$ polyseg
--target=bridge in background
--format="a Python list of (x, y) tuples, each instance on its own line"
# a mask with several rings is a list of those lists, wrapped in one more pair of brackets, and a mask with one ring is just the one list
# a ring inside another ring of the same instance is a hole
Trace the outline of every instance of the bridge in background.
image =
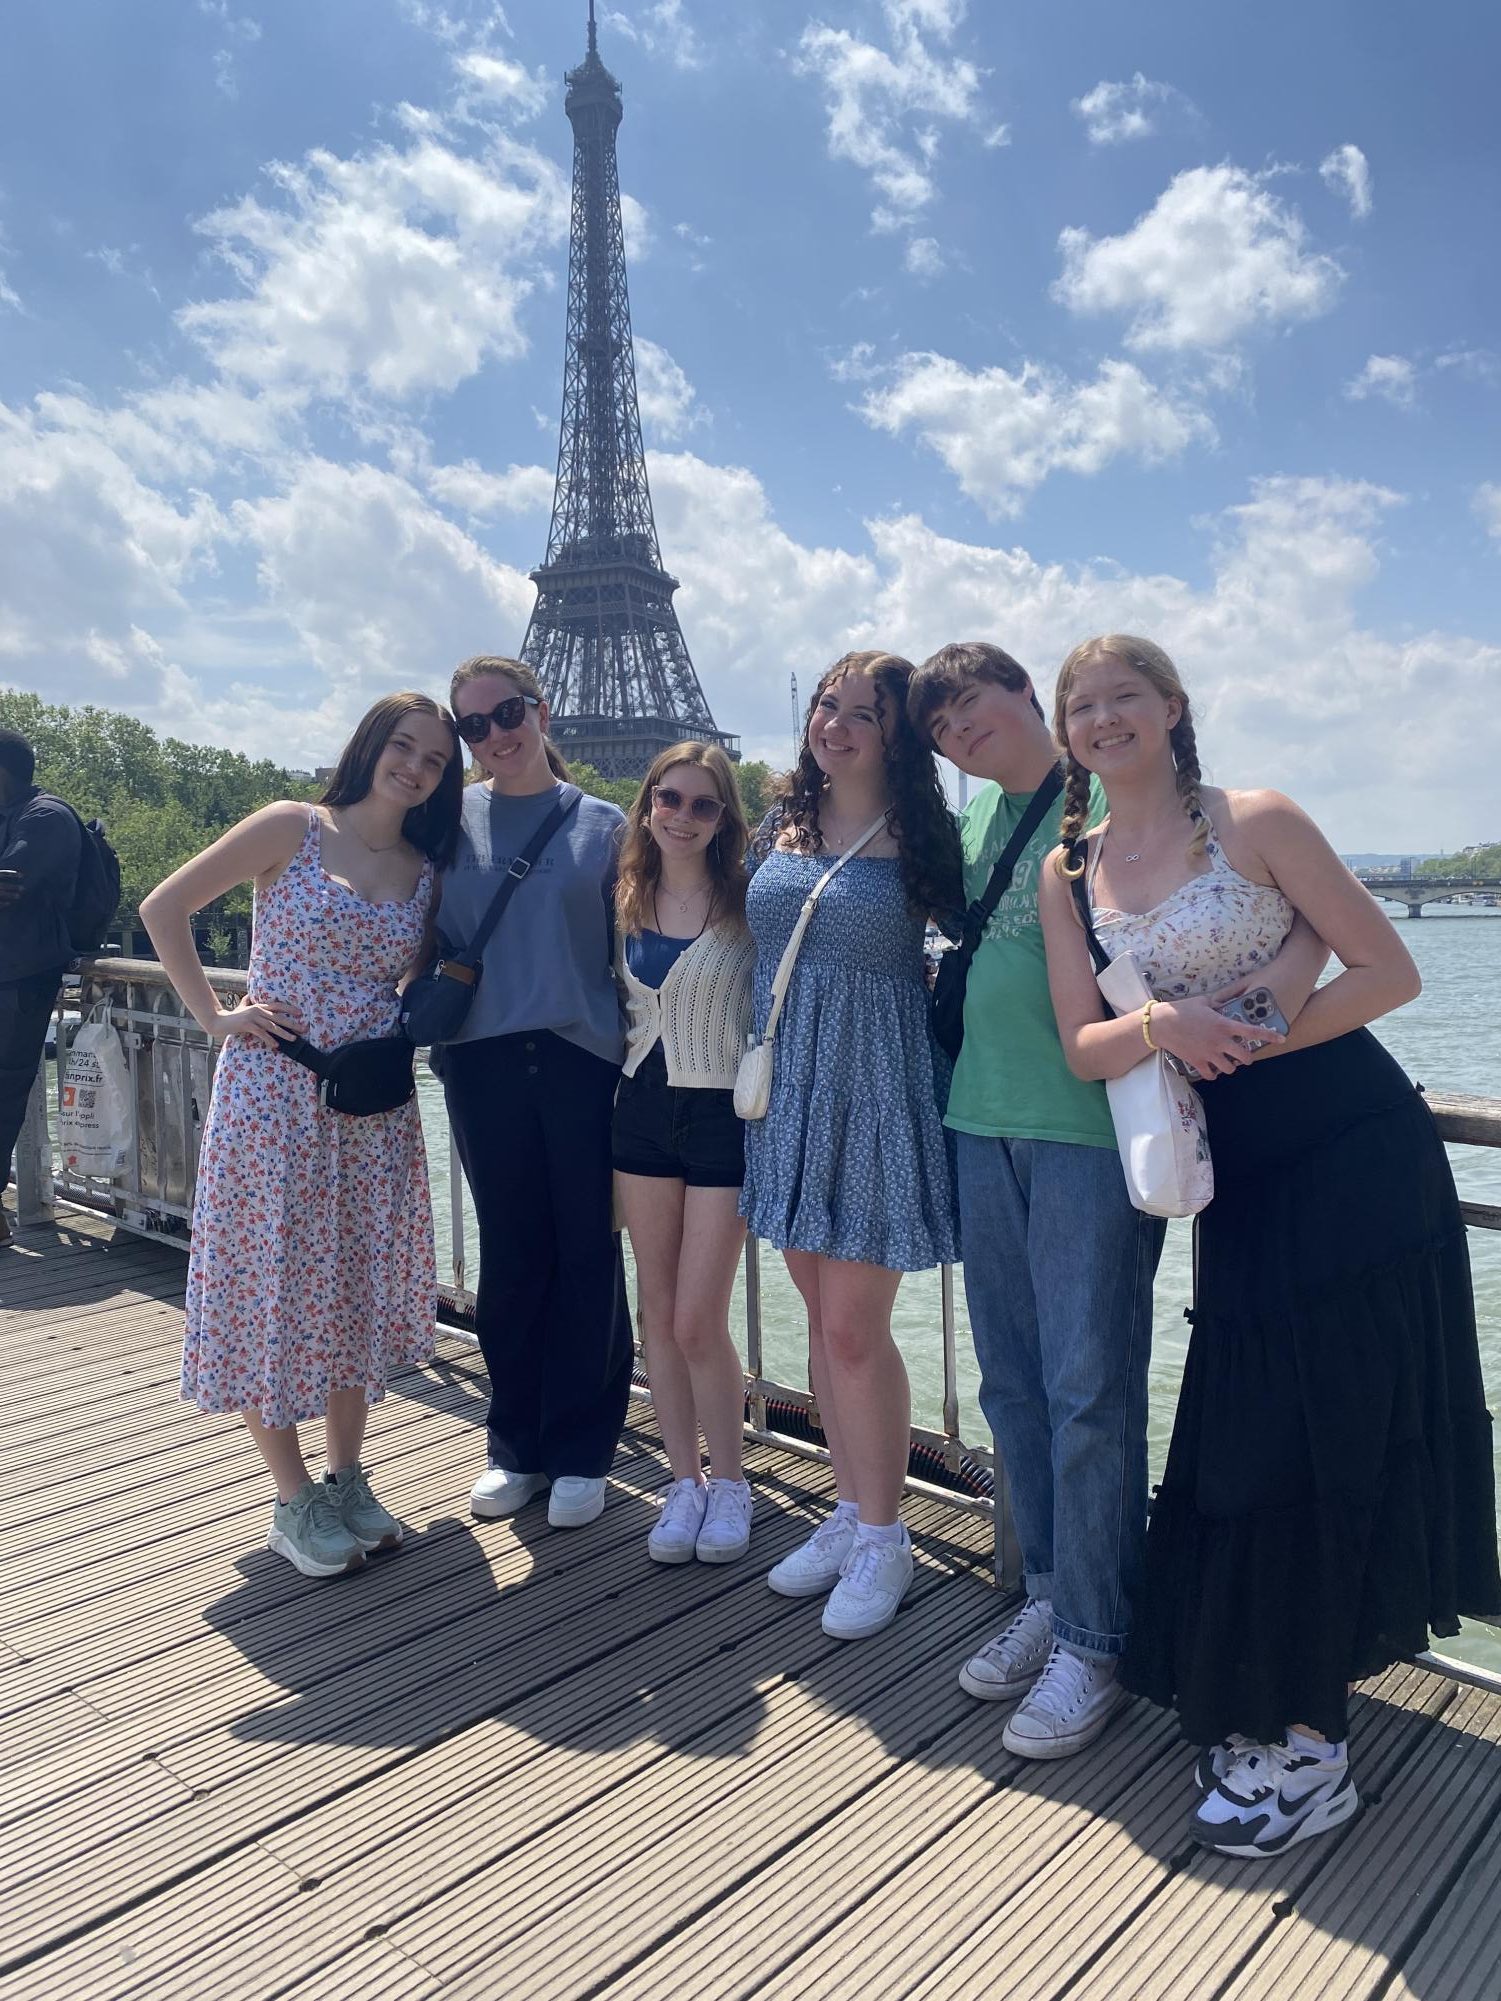
[(1417, 876), (1396, 876), (1356, 870), (1357, 877), (1377, 898), (1405, 904), (1409, 918), (1419, 918), (1425, 903), (1470, 900), (1501, 905), (1501, 878)]

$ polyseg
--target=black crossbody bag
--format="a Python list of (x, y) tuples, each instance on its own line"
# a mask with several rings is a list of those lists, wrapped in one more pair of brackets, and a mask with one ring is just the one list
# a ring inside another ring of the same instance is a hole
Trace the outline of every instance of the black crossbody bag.
[(356, 1041), (325, 1053), (301, 1038), (279, 1044), (282, 1053), (311, 1071), (320, 1080), (319, 1100), (327, 1109), (350, 1116), (374, 1116), (397, 1109), (412, 1097), (416, 1086), (413, 1067), (414, 1047), (406, 1037), (399, 1035)]
[(400, 1026), (407, 1045), (432, 1048), (452, 1040), (461, 1030), (474, 1001), (482, 969), (484, 951), (512, 896), (552, 839), (577, 808), (584, 795), (577, 786), (567, 785), (523, 852), (512, 860), (471, 942), (463, 950), (454, 947), (439, 933), (437, 959), (428, 971), (410, 983), (402, 996)]
[(959, 943), (941, 956), (929, 1010), (934, 1037), (951, 1061), (957, 1061), (963, 1043), (965, 998), (970, 968), (988, 923), (1009, 887), (1020, 857), (1063, 787), (1062, 769), (1054, 766), (1040, 783), (995, 865), (981, 897), (966, 909)]

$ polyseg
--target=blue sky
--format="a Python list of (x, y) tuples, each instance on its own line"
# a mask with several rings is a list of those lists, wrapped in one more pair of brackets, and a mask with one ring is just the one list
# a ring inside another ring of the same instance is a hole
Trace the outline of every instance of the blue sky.
[[(644, 416), (660, 533), (688, 641), (718, 720), (760, 755), (787, 756), (789, 672), (807, 685), (847, 645), (877, 641), (919, 657), (950, 636), (993, 636), (1047, 680), (1075, 640), (1109, 628), (1143, 631), (1174, 650), (1202, 713), (1200, 741), (1220, 782), (1279, 784), (1313, 808), (1344, 848), (1426, 848), (1501, 835), (1494, 777), (1501, 664), (1501, 299), (1493, 243), (1501, 180), (1491, 97), (1501, 31), (1478, 4), (1428, 7), (1418, 30), (1363, 6), (1000, 6), (960, 0), (602, 0), (601, 50), (626, 92), (620, 148)], [(457, 657), (519, 645), (546, 536), (559, 397), (570, 151), (560, 76), (584, 52), (584, 0), (160, 0), (15, 10), (0, 89), (0, 681), (131, 709), (159, 727), (309, 764), (327, 761), (366, 702), (396, 684), (441, 689)]]

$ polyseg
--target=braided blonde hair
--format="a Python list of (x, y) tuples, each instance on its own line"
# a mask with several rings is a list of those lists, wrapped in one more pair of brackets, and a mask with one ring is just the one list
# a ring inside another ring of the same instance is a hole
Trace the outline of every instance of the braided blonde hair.
[(1169, 734), (1178, 795), (1194, 827), (1187, 850), (1191, 857), (1203, 852), (1210, 828), (1200, 797), (1202, 779), (1190, 700), (1175, 664), (1162, 648), (1147, 639), (1119, 633), (1099, 636), (1077, 646), (1064, 661), (1055, 686), (1052, 727), (1065, 761), (1065, 808), (1060, 827), (1064, 847), (1058, 865), (1061, 873), (1072, 878), (1082, 872), (1085, 862), (1078, 851), (1088, 809), (1090, 772), (1072, 756), (1067, 746), (1066, 709), (1075, 681), (1084, 668), (1106, 659), (1116, 660), (1142, 675), (1164, 700), (1177, 700), (1181, 712)]

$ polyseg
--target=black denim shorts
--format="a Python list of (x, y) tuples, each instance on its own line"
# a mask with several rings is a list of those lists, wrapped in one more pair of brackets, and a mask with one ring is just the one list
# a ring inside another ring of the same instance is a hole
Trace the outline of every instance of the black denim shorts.
[(622, 1077), (616, 1099), (612, 1127), (612, 1159), (616, 1171), (650, 1177), (679, 1179), (693, 1187), (741, 1187), (744, 1177), (743, 1124), (734, 1112), (731, 1090), (675, 1087), (668, 1083), (664, 1051), (659, 1041), (645, 1057), (634, 1076)]

